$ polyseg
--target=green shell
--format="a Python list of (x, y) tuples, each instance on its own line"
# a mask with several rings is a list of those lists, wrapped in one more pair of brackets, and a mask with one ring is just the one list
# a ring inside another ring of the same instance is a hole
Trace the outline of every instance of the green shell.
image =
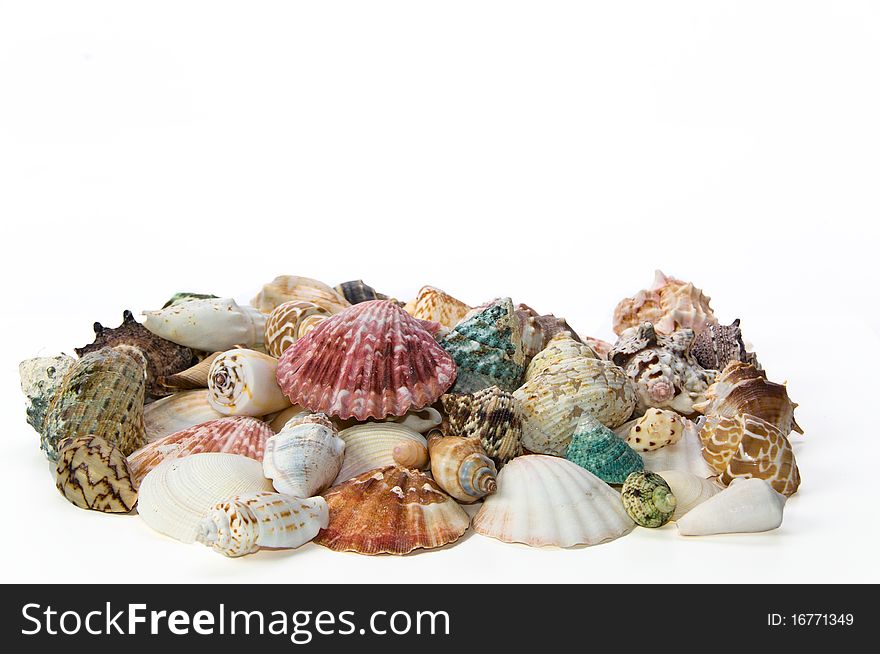
[(607, 483), (612, 484), (623, 484), (630, 474), (645, 469), (641, 457), (612, 431), (603, 425), (590, 415), (585, 415), (579, 420), (566, 454), (567, 459), (586, 469)]
[(670, 487), (662, 477), (654, 472), (634, 472), (628, 476), (623, 486), (621, 494), (624, 506), (629, 516), (638, 524), (644, 527), (653, 528), (659, 527), (667, 523), (671, 518), (676, 507), (677, 501)]
[(519, 322), (510, 298), (503, 298), (462, 321), (440, 340), (441, 346), (452, 356), (458, 367), (456, 382), (451, 391), (457, 393), (472, 393), (491, 386), (496, 386), (505, 391), (511, 391), (519, 386), (524, 372), (524, 357)]

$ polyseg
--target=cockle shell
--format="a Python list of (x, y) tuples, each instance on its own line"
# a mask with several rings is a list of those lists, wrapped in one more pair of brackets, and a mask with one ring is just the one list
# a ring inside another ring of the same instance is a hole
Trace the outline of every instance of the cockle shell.
[(649, 321), (641, 325), (624, 331), (609, 353), (609, 359), (624, 370), (635, 386), (638, 402), (635, 412), (642, 413), (649, 408), (668, 408), (686, 415), (694, 414), (694, 405), (705, 400), (705, 394), (717, 372), (700, 367), (689, 352), (695, 333), (689, 329), (682, 329), (669, 336), (657, 332)]
[(472, 308), (441, 290), (430, 286), (423, 286), (418, 293), (416, 298), (404, 306), (405, 310), (415, 318), (436, 322), (447, 328), (452, 328), (461, 321)]
[(576, 339), (572, 333), (562, 332), (553, 336), (542, 350), (533, 357), (525, 372), (524, 381), (529, 381), (552, 366), (556, 365), (575, 357), (598, 359), (596, 353), (587, 345)]
[(90, 352), (70, 366), (53, 397), (46, 415), (41, 441), (42, 448), (50, 460), (57, 460), (57, 444), (66, 438), (90, 435), (100, 437), (114, 445), (126, 455), (146, 444), (146, 437), (143, 413), (146, 384), (146, 361), (140, 350), (124, 345)]
[(286, 349), (331, 315), (330, 311), (312, 302), (304, 301), (289, 301), (281, 304), (271, 312), (266, 322), (265, 333), (265, 344), (267, 352), (274, 357), (280, 357)]
[(638, 525), (649, 528), (657, 528), (667, 523), (672, 517), (677, 504), (677, 499), (665, 479), (659, 475), (651, 472), (638, 471), (630, 474), (624, 483), (621, 492), (621, 496), (626, 512)]
[(469, 395), (447, 394), (441, 397), (442, 404), (448, 416), (450, 434), (467, 438), (478, 438), (487, 455), (492, 459), (498, 469), (512, 459), (522, 454), (523, 410), (519, 402), (513, 395), (493, 386)]
[(284, 494), (303, 498), (312, 496), (329, 487), (337, 475), (342, 465), (346, 444), (337, 434), (336, 429), (324, 414), (301, 415), (288, 421), (282, 430), (268, 439), (263, 460), (263, 469), (265, 476), (271, 479), (275, 489)]
[(38, 433), (42, 433), (47, 412), (54, 396), (61, 384), (68, 369), (75, 363), (75, 358), (62, 354), (54, 357), (41, 357), (29, 359), (20, 363), (19, 370), (21, 388), (27, 399), (28, 403), (26, 411), (27, 421)]
[(95, 339), (93, 343), (81, 348), (74, 348), (79, 357), (103, 348), (121, 345), (129, 345), (140, 350), (147, 362), (147, 394), (152, 397), (160, 397), (170, 394), (158, 381), (164, 377), (177, 373), (190, 367), (196, 360), (190, 348), (179, 345), (156, 335), (137, 322), (129, 310), (123, 312), (123, 323), (117, 328), (106, 328), (98, 322), (94, 322)]
[(356, 280), (341, 283), (334, 288), (341, 295), (352, 305), (367, 301), (376, 300), (384, 300), (391, 299), (388, 296), (378, 292), (372, 287), (361, 280)]
[(266, 316), (255, 308), (248, 306), (239, 306), (232, 298), (218, 298), (214, 299), (195, 299), (155, 311), (144, 311), (144, 325), (148, 330), (161, 337), (175, 343), (206, 352), (225, 351), (237, 345), (248, 347), (254, 347), (263, 343), (265, 328)]
[(138, 503), (138, 513), (148, 526), (161, 533), (186, 543), (194, 542), (199, 532), (199, 525), (214, 505), (237, 495), (259, 491), (273, 492), (271, 481), (263, 477), (261, 463), (248, 457), (224, 453), (200, 453), (181, 458), (164, 461), (146, 475), (140, 485)]
[(629, 446), (638, 452), (646, 452), (659, 449), (678, 442), (682, 437), (686, 424), (687, 419), (673, 411), (651, 408), (642, 417), (624, 424), (616, 431), (617, 435), (623, 438)]
[(332, 488), (323, 494), (330, 508), (329, 526), (318, 534), (314, 542), (337, 551), (351, 551), (369, 555), (385, 553), (402, 555), (419, 548), (429, 549), (443, 546), (456, 540), (467, 530), (469, 521), (467, 513), (432, 480), (423, 473), (398, 466), (390, 466), (366, 472)]
[(732, 361), (720, 374), (706, 392), (706, 400), (693, 407), (707, 416), (732, 417), (746, 413), (770, 422), (787, 437), (792, 430), (804, 434), (794, 418), (794, 409), (798, 406), (789, 399), (786, 386), (767, 381), (765, 372), (745, 363)]
[(239, 495), (214, 505), (200, 523), (196, 537), (197, 541), (226, 556), (237, 557), (256, 552), (261, 548), (297, 548), (313, 539), (320, 529), (328, 527), (329, 511), (326, 501), (321, 497), (299, 499), (262, 491)]
[(128, 513), (133, 509), (137, 501), (137, 486), (132, 477), (124, 455), (120, 450), (102, 438), (91, 436), (84, 436), (72, 439), (67, 439), (60, 444), (60, 452), (56, 468), (56, 488), (73, 504), (81, 508), (111, 513)]
[(390, 300), (362, 302), (326, 320), (286, 350), (279, 361), (277, 375), (280, 386), (291, 401), (315, 411), (345, 419), (354, 417), (358, 420), (381, 419), (388, 415), (400, 415), (433, 403), (452, 385), (456, 375), (455, 363), (416, 320)]
[(386, 418), (386, 421), (392, 421), (407, 427), (415, 431), (423, 434), (441, 425), (443, 418), (439, 411), (431, 407), (424, 407), (424, 408), (407, 412), (404, 416), (395, 416)]
[(626, 298), (619, 303), (614, 311), (613, 328), (618, 337), (627, 329), (637, 326), (646, 321), (653, 322), (658, 332), (670, 334), (679, 329), (688, 328), (698, 333), (704, 329), (706, 325), (717, 322), (709, 304), (710, 298), (692, 284), (667, 276), (657, 269), (654, 282), (650, 289), (641, 291), (631, 298)]
[[(408, 468), (419, 468), (427, 465), (427, 441), (424, 436), (404, 425), (386, 422), (380, 423), (368, 422), (363, 424), (359, 424), (340, 431), (339, 436), (346, 443), (343, 463), (333, 483), (339, 484), (370, 470), (386, 467), (397, 463)], [(402, 445), (398, 455), (401, 460), (396, 459), (394, 449)]]
[(580, 418), (567, 449), (565, 458), (582, 467), (609, 484), (623, 484), (631, 473), (643, 470), (643, 463), (641, 457), (612, 431), (587, 413)]
[(778, 528), (782, 523), (786, 497), (776, 492), (765, 480), (754, 478), (738, 480), (727, 488), (697, 506), (676, 521), (680, 535), (691, 536), (732, 533), (749, 533), (766, 531)]
[(221, 352), (216, 352), (208, 355), (203, 360), (192, 366), (175, 374), (159, 378), (158, 385), (163, 391), (167, 391), (173, 393), (181, 391), (207, 388), (210, 369), (215, 358), (221, 354)]
[(262, 462), (266, 442), (274, 433), (267, 424), (254, 418), (239, 416), (233, 416), (211, 420), (176, 432), (148, 444), (128, 457), (128, 462), (135, 480), (139, 481), (151, 470), (166, 460), (179, 458), (205, 452), (218, 452), (241, 455)]
[(497, 479), (498, 489), (496, 493), (487, 497), (473, 521), (473, 529), (481, 534), (507, 542), (523, 543), (532, 546), (572, 547), (578, 545), (593, 545), (613, 540), (630, 532), (636, 526), (625, 512), (619, 494), (591, 473), (567, 460), (556, 457), (540, 455), (525, 455), (513, 460), (500, 471)]
[(349, 302), (338, 292), (324, 283), (310, 278), (287, 275), (281, 275), (263, 286), (262, 290), (251, 300), (251, 305), (264, 313), (270, 313), (281, 304), (291, 301), (308, 301), (324, 308), (331, 314), (335, 314), (349, 307)]
[(478, 438), (464, 438), (456, 436), (444, 436), (438, 432), (433, 432), (428, 439), (432, 476), (441, 488), (458, 501), (467, 503), (475, 501), (494, 492), (497, 488), (495, 464), (486, 454)]
[(519, 320), (515, 314), (511, 298), (502, 298), (486, 306), (473, 310), (448, 333), (440, 339), (440, 344), (454, 360), (458, 368), (456, 381), (452, 391), (456, 393), (472, 393), (491, 386), (498, 386), (501, 390), (511, 391), (519, 385), (524, 372), (525, 356), (523, 352)]
[(147, 442), (153, 442), (174, 433), (224, 416), (210, 405), (208, 399), (210, 391), (207, 388), (180, 392), (144, 406), (144, 418)]
[(683, 470), (664, 470), (656, 473), (666, 481), (676, 498), (677, 502), (671, 520), (675, 521), (698, 505), (721, 492), (723, 488), (712, 480), (703, 478)]
[(691, 352), (695, 359), (702, 367), (715, 370), (723, 370), (731, 361), (739, 361), (750, 364), (760, 369), (755, 353), (748, 352), (742, 338), (739, 319), (735, 319), (732, 324), (726, 326), (713, 323), (708, 324), (696, 337), (691, 349)]
[(691, 420), (686, 420), (685, 427), (681, 439), (677, 442), (655, 450), (646, 451), (640, 453), (645, 469), (656, 472), (662, 470), (674, 470), (688, 472), (702, 479), (714, 477), (717, 473), (711, 469), (709, 465), (703, 457), (701, 441), (698, 428)]
[(520, 322), (520, 331), (525, 358), (529, 359), (545, 348), (553, 337), (561, 333), (568, 333), (575, 340), (579, 342), (579, 337), (563, 318), (558, 318), (552, 314), (542, 315), (530, 307), (524, 304), (517, 304), (515, 311), (516, 315)]
[(231, 349), (215, 358), (209, 371), (208, 388), (210, 392), (208, 400), (212, 407), (226, 415), (237, 415), (260, 416), (279, 411), (291, 405), (278, 385), (276, 379), (277, 360), (269, 355), (249, 349)]
[(713, 416), (706, 417), (699, 431), (703, 446), (703, 456), (713, 470), (720, 475), (719, 480), (727, 486), (736, 477), (756, 477), (768, 481), (776, 491), (788, 496), (796, 492), (800, 482), (800, 477), (791, 445), (785, 435), (774, 425), (758, 417), (747, 414), (740, 414), (733, 418)]

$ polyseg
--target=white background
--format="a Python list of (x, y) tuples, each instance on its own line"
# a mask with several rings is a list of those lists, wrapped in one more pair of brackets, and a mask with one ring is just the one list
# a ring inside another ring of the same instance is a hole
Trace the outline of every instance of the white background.
[[(878, 232), (880, 161), (880, 8), (873, 2), (404, 2), (239, 3), (0, 2), (0, 204), (4, 306), (0, 354), (3, 527), (0, 548), (3, 581), (471, 581), (794, 581), (879, 581), (877, 503)], [(617, 301), (649, 284), (657, 267), (703, 287), (724, 322), (738, 317), (772, 379), (787, 382), (807, 436), (794, 440), (804, 486), (788, 504), (783, 528), (767, 534), (685, 539), (673, 527), (637, 531), (610, 544), (568, 551), (509, 545), (472, 534), (452, 548), (405, 557), (371, 557), (334, 553), (317, 546), (229, 561), (199, 545), (186, 546), (153, 533), (137, 518), (77, 510), (53, 488), (35, 433), (26, 424), (16, 368), (21, 359), (87, 344), (93, 320), (115, 327), (124, 309), (157, 308), (173, 291), (192, 290), (249, 299), (262, 283), (281, 273), (313, 276), (331, 284), (358, 277), (404, 300), (427, 282), (474, 304), (502, 294), (568, 318), (580, 333), (610, 338), (610, 315)]]

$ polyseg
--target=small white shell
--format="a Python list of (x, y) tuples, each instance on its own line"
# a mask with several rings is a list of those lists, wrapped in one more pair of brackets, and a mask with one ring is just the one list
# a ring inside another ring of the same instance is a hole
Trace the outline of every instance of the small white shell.
[(211, 365), (208, 377), (209, 402), (218, 412), (228, 415), (260, 416), (279, 411), (290, 406), (290, 402), (281, 390), (276, 381), (277, 360), (269, 355), (249, 349), (232, 349), (217, 356)]
[(155, 311), (144, 311), (144, 327), (155, 334), (177, 344), (208, 352), (225, 351), (236, 345), (251, 347), (262, 344), (264, 338), (265, 324), (267, 316), (256, 309), (246, 305), (239, 307), (232, 298), (217, 298), (190, 300)]
[(338, 437), (335, 429), (323, 414), (304, 416), (290, 420), (278, 433), (267, 441), (263, 461), (263, 473), (271, 479), (274, 487), (280, 493), (302, 498), (313, 496), (329, 487), (342, 466), (346, 446), (345, 441)]
[(729, 487), (699, 505), (680, 518), (677, 522), (679, 533), (686, 536), (693, 536), (730, 533), (751, 533), (771, 530), (779, 527), (783, 519), (783, 511), (786, 499), (784, 495), (776, 492), (765, 480), (757, 478), (736, 479)]
[(424, 436), (404, 425), (391, 422), (370, 422), (356, 425), (343, 430), (339, 434), (346, 444), (344, 461), (332, 485), (339, 484), (372, 469), (385, 467), (396, 463), (394, 456), (394, 448), (405, 441), (414, 442), (427, 450), (427, 441)]
[(168, 435), (208, 421), (224, 417), (225, 416), (212, 407), (208, 399), (210, 393), (207, 388), (180, 392), (145, 405), (144, 410), (144, 418), (147, 441), (152, 442)]
[(681, 470), (670, 470), (657, 472), (669, 485), (676, 499), (676, 507), (671, 520), (677, 520), (698, 505), (722, 491), (723, 487), (709, 479), (702, 478), (689, 472)]
[(685, 427), (680, 440), (674, 444), (668, 445), (659, 449), (640, 453), (646, 470), (654, 472), (661, 470), (675, 470), (686, 471), (704, 479), (716, 476), (703, 457), (699, 431), (694, 423), (689, 420), (685, 420)]

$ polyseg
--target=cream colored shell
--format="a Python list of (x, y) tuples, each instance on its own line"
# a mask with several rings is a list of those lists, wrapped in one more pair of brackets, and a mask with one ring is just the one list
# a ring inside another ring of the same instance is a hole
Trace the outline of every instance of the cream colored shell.
[(285, 409), (291, 404), (278, 385), (276, 379), (277, 360), (269, 355), (249, 349), (232, 349), (221, 354), (214, 359), (208, 375), (209, 402), (214, 409), (225, 415), (239, 415), (257, 417)]
[(168, 435), (208, 421), (224, 417), (225, 416), (210, 405), (208, 398), (211, 392), (207, 389), (192, 390), (180, 392), (146, 405), (144, 409), (144, 418), (147, 441), (152, 442)]
[(406, 447), (415, 447), (427, 452), (427, 441), (423, 435), (406, 426), (391, 422), (368, 422), (350, 427), (341, 431), (338, 436), (346, 442), (345, 456), (341, 467), (332, 485), (339, 484), (370, 470), (387, 467), (396, 463), (394, 452), (395, 447), (409, 442), (415, 445)]

